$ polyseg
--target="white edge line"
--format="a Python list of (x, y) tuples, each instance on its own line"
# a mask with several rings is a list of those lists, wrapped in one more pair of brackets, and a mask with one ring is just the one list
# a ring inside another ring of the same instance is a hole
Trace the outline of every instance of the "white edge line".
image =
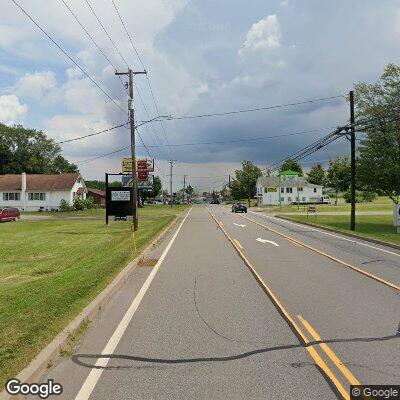
[[(318, 229), (309, 227), (309, 226), (304, 225), (296, 223), (283, 219), (271, 216), (267, 216), (261, 213), (262, 218), (277, 219), (286, 223), (289, 224), (301, 227), (305, 227), (311, 231), (315, 231), (321, 233), (347, 241), (358, 244), (387, 253), (393, 255), (400, 257), (400, 254), (381, 248), (361, 242), (347, 238), (343, 236), (337, 235)], [(260, 216), (260, 214), (256, 212), (252, 211), (248, 211), (253, 214)]]
[[(132, 318), (139, 306), (157, 272), (174, 242), (179, 232), (187, 218), (192, 208), (191, 208), (186, 215), (168, 244), (157, 263), (154, 267), (138, 293), (131, 304), (124, 316), (115, 330), (101, 354), (112, 354), (120, 341), (128, 326)], [(86, 379), (74, 400), (88, 400), (96, 385), (104, 369), (95, 367), (104, 367), (108, 364), (109, 358), (99, 358)]]

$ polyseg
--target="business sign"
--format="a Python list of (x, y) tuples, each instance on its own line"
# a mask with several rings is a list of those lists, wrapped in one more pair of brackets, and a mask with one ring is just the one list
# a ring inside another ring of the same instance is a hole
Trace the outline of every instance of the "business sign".
[(115, 190), (111, 189), (111, 201), (130, 201), (131, 199), (131, 191), (129, 190)]
[(150, 172), (154, 172), (154, 159), (139, 159), (141, 160), (137, 160), (137, 171)]
[(132, 188), (122, 187), (106, 187), (106, 213), (107, 219), (109, 215), (119, 217), (125, 217), (129, 215), (133, 215)]
[(267, 192), (277, 192), (277, 188), (275, 187), (268, 187), (267, 190)]
[(122, 161), (122, 173), (127, 173), (132, 172), (132, 158), (123, 158)]
[(148, 181), (149, 177), (149, 175), (148, 171), (139, 171), (137, 172), (138, 180), (139, 182), (143, 182)]
[(139, 189), (143, 189), (152, 190), (153, 188), (154, 179), (154, 175), (149, 175), (147, 180), (145, 181), (138, 181), (138, 187)]
[[(141, 160), (136, 160), (136, 170), (139, 171), (154, 172), (154, 160), (152, 159), (139, 159)], [(122, 171), (123, 173), (127, 173), (132, 172), (132, 158), (123, 158), (122, 161)]]
[(400, 227), (400, 205), (398, 204), (393, 204), (393, 210), (394, 226)]

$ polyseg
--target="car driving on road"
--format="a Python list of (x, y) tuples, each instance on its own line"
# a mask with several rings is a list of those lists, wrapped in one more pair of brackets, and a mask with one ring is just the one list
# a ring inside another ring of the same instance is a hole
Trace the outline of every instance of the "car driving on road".
[(247, 208), (244, 204), (240, 203), (237, 203), (232, 205), (232, 212), (236, 213), (238, 212), (242, 212), (247, 213)]
[(20, 219), (20, 212), (17, 208), (5, 207), (4, 208), (0, 208), (0, 222), (11, 221), (16, 221)]

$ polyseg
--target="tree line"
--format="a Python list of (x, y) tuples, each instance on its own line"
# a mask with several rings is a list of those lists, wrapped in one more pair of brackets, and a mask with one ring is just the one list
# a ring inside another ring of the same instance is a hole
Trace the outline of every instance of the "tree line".
[(0, 123), (0, 174), (18, 174), (25, 172), (31, 174), (50, 174), (68, 172), (78, 172), (78, 168), (75, 164), (71, 163), (61, 155), (61, 147), (56, 144), (54, 140), (47, 137), (45, 133), (39, 130), (25, 128), (21, 125), (8, 126)]

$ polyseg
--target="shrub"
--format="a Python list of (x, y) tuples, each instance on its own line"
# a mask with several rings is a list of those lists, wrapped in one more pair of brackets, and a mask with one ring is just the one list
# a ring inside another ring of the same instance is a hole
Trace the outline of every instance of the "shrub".
[(73, 206), (76, 211), (80, 211), (85, 209), (85, 200), (80, 198), (81, 197), (77, 197), (74, 199)]
[(65, 199), (63, 199), (60, 201), (60, 205), (59, 207), (60, 211), (64, 212), (69, 211), (73, 210), (72, 209), (72, 208)]
[(84, 201), (84, 207), (87, 209), (91, 209), (96, 208), (96, 205), (93, 198), (91, 197), (87, 197)]
[[(356, 203), (366, 202), (370, 202), (374, 200), (377, 196), (378, 195), (374, 192), (366, 190), (367, 191), (356, 191), (356, 197), (355, 199)], [(343, 194), (343, 197), (347, 204), (351, 202), (351, 194), (350, 189)]]

